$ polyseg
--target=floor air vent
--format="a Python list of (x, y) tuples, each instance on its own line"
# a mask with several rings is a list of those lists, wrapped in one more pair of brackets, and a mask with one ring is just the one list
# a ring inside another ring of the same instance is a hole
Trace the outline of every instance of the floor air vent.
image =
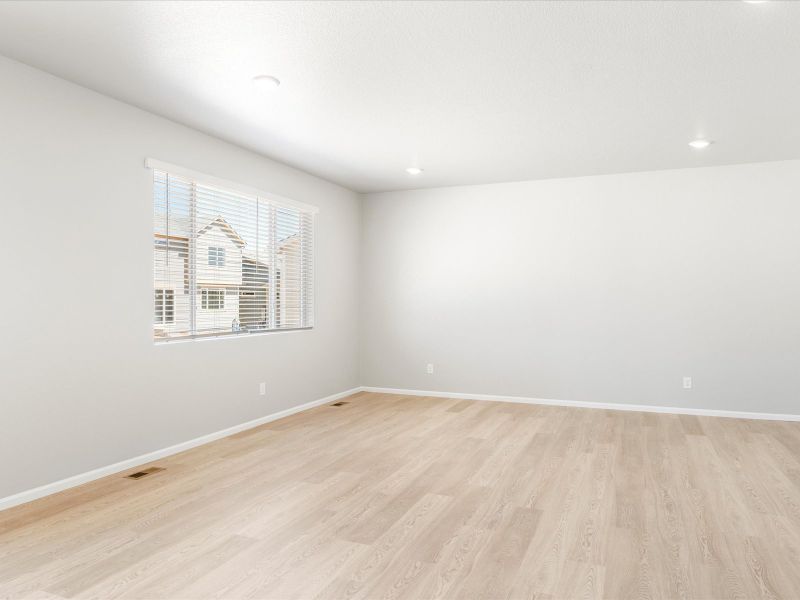
[(151, 474), (165, 470), (162, 468), (157, 467), (153, 467), (147, 469), (130, 474), (126, 476), (126, 478), (135, 479), (140, 479)]
[(330, 406), (332, 406), (336, 407), (341, 406), (349, 403), (347, 402), (342, 401), (334, 403)]

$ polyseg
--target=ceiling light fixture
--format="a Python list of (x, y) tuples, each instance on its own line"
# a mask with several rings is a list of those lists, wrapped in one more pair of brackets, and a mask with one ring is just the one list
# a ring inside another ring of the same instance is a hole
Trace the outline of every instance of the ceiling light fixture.
[(256, 89), (263, 92), (268, 92), (273, 91), (280, 86), (280, 81), (275, 77), (268, 75), (260, 75), (253, 78), (253, 84)]
[(703, 139), (697, 139), (690, 142), (689, 141), (689, 145), (693, 148), (698, 149), (704, 149), (710, 146), (714, 141)]
[(418, 167), (408, 167), (407, 169), (406, 167), (406, 172), (411, 175), (418, 175), (422, 173), (423, 171), (424, 170)]

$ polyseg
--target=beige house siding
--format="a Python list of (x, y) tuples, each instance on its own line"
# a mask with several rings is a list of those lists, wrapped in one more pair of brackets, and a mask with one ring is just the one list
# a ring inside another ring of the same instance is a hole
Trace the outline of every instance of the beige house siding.
[[(222, 225), (217, 221), (199, 231), (196, 243), (196, 271), (198, 288), (208, 285), (225, 286), (240, 286), (242, 282), (242, 254), (243, 242), (238, 241), (238, 236), (228, 227)], [(224, 267), (209, 266), (209, 248), (222, 248), (224, 252)]]
[[(196, 243), (196, 266), (197, 286), (196, 309), (196, 327), (199, 334), (232, 330), (234, 322), (239, 317), (239, 288), (242, 283), (242, 250), (244, 243), (223, 219), (216, 219), (199, 231)], [(203, 290), (223, 291), (224, 305), (220, 309), (203, 308)], [(220, 266), (209, 263), (220, 254), (215, 253), (210, 257), (210, 248), (223, 250), (224, 264)]]
[[(196, 303), (196, 325), (198, 334), (227, 331), (231, 331), (234, 320), (238, 319), (239, 311), (238, 287), (224, 287), (198, 284)], [(224, 292), (224, 306), (220, 309), (203, 309), (202, 297), (204, 289)]]

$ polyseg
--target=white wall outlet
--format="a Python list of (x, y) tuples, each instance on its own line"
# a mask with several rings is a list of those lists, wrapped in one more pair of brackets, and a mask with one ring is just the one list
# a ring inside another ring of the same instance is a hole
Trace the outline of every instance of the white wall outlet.
[(684, 376), (683, 379), (683, 388), (686, 389), (691, 389), (693, 386), (692, 377), (688, 376)]
[(432, 363), (428, 363), (426, 369), (427, 374), (433, 374), (434, 370), (434, 366)]
[(259, 385), (259, 395), (264, 396), (266, 395), (266, 384), (265, 382), (261, 382)]

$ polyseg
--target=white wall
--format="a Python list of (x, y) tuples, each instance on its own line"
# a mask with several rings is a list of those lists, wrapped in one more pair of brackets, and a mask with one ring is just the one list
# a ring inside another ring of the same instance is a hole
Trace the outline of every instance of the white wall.
[[(361, 359), (363, 385), (570, 400), (800, 414), (800, 161), (783, 162), (377, 194), (367, 195), (363, 207)], [(683, 375), (694, 377), (693, 390), (682, 390)], [(424, 371), (428, 361), (436, 366), (433, 376)]]
[[(0, 251), (2, 330), (0, 334), (0, 497), (149, 452), (354, 387), (358, 384), (357, 333), (360, 198), (350, 191), (9, 60), (0, 58), (0, 189), (4, 227)], [(152, 173), (143, 167), (148, 156), (319, 206), (317, 250), (316, 326), (313, 330), (245, 338), (154, 346), (152, 339), (153, 298)], [(258, 396), (258, 382), (267, 381), (268, 397)]]

